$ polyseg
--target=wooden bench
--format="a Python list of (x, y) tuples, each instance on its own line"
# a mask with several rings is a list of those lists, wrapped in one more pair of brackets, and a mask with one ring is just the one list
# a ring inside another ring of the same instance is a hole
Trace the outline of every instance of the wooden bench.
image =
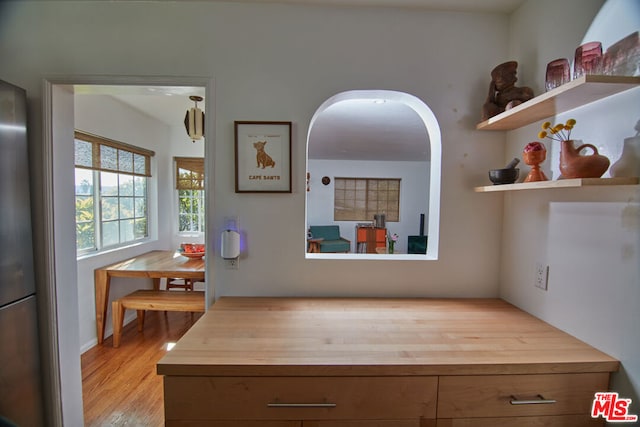
[(177, 292), (173, 291), (138, 290), (112, 302), (113, 334), (113, 347), (120, 347), (125, 309), (133, 309), (137, 310), (137, 314), (138, 332), (142, 332), (144, 325), (145, 310), (166, 311), (205, 312), (205, 297), (204, 292), (200, 291)]

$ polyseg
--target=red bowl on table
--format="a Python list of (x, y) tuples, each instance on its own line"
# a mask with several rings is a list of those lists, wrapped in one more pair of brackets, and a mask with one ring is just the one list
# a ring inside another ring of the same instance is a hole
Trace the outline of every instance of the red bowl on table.
[(180, 244), (180, 251), (181, 255), (191, 259), (198, 259), (202, 258), (205, 254), (205, 244), (185, 243)]

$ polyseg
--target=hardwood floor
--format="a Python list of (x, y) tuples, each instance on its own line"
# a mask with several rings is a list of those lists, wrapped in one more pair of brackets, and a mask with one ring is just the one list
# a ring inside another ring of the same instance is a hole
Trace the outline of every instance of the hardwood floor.
[(145, 319), (145, 326), (142, 333), (137, 332), (135, 321), (130, 323), (123, 330), (121, 345), (118, 349), (112, 347), (112, 337), (105, 339), (104, 343), (86, 351), (81, 357), (85, 427), (128, 426), (154, 427), (164, 425), (162, 378), (156, 374), (156, 363), (167, 353), (167, 343), (177, 341), (203, 313), (165, 312), (147, 311)]

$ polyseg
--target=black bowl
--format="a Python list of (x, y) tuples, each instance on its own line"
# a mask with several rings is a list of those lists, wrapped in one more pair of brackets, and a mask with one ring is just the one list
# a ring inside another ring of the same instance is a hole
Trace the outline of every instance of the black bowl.
[(508, 169), (494, 169), (489, 171), (489, 178), (494, 185), (509, 184), (514, 183), (518, 179), (519, 173), (519, 168), (510, 168)]

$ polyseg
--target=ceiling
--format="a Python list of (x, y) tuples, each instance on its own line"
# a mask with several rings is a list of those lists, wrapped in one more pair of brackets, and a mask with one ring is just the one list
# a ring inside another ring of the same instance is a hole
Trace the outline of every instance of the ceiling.
[(153, 2), (185, 2), (189, 1), (206, 3), (213, 2), (260, 3), (281, 3), (305, 5), (319, 5), (359, 7), (379, 7), (412, 8), (435, 10), (477, 12), (498, 13), (511, 13), (515, 10), (527, 0), (71, 0), (74, 1), (90, 1), (103, 2), (107, 1), (111, 2), (115, 1), (130, 2), (135, 1), (148, 3)]
[(193, 106), (194, 102), (190, 100), (188, 96), (201, 96), (205, 101), (197, 103), (199, 108), (206, 112), (205, 87), (171, 86), (125, 86), (103, 85), (75, 85), (74, 89), (75, 95), (108, 95), (129, 106), (157, 120), (170, 126), (182, 126), (187, 109)]
[[(373, 7), (417, 8), (435, 10), (480, 12), (505, 13), (510, 13), (516, 10), (526, 0), (282, 0), (278, 1), (274, 0), (234, 0), (235, 2), (256, 3), (283, 3), (296, 4), (319, 5)], [(223, 0), (198, 0), (204, 2), (221, 1)]]
[[(323, 112), (317, 119), (312, 130), (312, 141), (319, 141), (310, 152), (310, 157), (328, 159), (399, 160), (427, 160), (429, 155), (425, 145), (425, 129), (423, 123), (412, 109), (401, 103), (395, 102), (374, 103), (350, 100), (335, 104)], [(205, 98), (198, 106), (205, 112), (207, 101), (204, 87), (135, 86), (79, 85), (74, 88), (77, 95), (108, 95), (170, 126), (183, 126), (184, 117), (187, 109), (194, 105), (188, 96), (195, 95)], [(307, 5), (314, 4), (359, 7), (405, 7), (425, 9), (493, 13), (512, 13), (526, 0), (281, 0), (280, 3)], [(275, 3), (275, 0), (233, 0), (248, 3)], [(193, 0), (204, 2), (213, 2), (221, 0)], [(186, 1), (182, 0), (151, 0), (156, 1)]]
[(325, 109), (316, 117), (309, 134), (308, 156), (312, 159), (340, 160), (389, 161), (430, 161), (429, 137), (424, 122), (414, 110), (402, 102), (380, 99), (360, 99), (354, 98), (337, 102)]

